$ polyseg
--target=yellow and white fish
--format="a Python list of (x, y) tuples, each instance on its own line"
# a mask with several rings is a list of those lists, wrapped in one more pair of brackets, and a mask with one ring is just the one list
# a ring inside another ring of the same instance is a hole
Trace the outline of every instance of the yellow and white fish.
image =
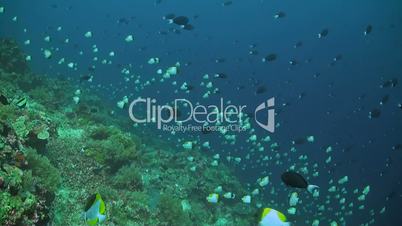
[(83, 215), (87, 225), (92, 226), (98, 225), (98, 223), (101, 223), (105, 221), (106, 217), (106, 209), (105, 204), (100, 194), (96, 193), (97, 194), (93, 195), (89, 198)]
[(282, 213), (273, 209), (269, 208), (264, 208), (260, 219), (259, 226), (290, 226), (290, 223), (285, 221), (287, 220), (285, 215)]
[(218, 203), (219, 199), (219, 194), (213, 193), (211, 194), (209, 194), (207, 198), (206, 196), (207, 201), (210, 203)]

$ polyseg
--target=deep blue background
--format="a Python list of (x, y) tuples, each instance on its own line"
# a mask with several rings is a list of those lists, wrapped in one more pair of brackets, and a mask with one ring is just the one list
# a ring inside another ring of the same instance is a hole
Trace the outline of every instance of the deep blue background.
[[(383, 89), (379, 87), (385, 79), (401, 78), (402, 52), (402, 4), (397, 0), (382, 1), (378, 0), (356, 1), (339, 0), (325, 1), (235, 1), (228, 7), (221, 6), (222, 1), (184, 1), (162, 0), (161, 5), (150, 1), (77, 1), (39, 1), (16, 0), (12, 1), (0, 1), (6, 8), (6, 12), (0, 16), (0, 36), (16, 38), (21, 44), (29, 38), (32, 44), (22, 48), (34, 58), (31, 64), (34, 72), (71, 77), (78, 80), (79, 76), (86, 74), (94, 56), (113, 60), (113, 65), (96, 65), (94, 84), (103, 84), (102, 92), (116, 91), (110, 98), (114, 103), (126, 94), (157, 97), (162, 102), (184, 94), (172, 95), (171, 80), (163, 84), (154, 84), (140, 94), (134, 92), (134, 83), (125, 83), (117, 64), (127, 65), (132, 63), (132, 72), (142, 75), (144, 81), (156, 76), (156, 68), (145, 63), (151, 57), (161, 57), (160, 67), (165, 68), (179, 61), (183, 64), (191, 61), (191, 66), (184, 66), (176, 79), (180, 85), (185, 81), (194, 86), (194, 92), (183, 97), (208, 104), (218, 102), (218, 94), (207, 101), (201, 99), (204, 89), (197, 87), (205, 73), (212, 74), (224, 71), (229, 77), (225, 80), (214, 80), (214, 84), (221, 89), (221, 96), (231, 100), (234, 104), (255, 106), (272, 96), (276, 97), (277, 109), (281, 111), (276, 118), (282, 125), (271, 138), (280, 143), (283, 153), (289, 150), (293, 139), (314, 134), (317, 141), (314, 145), (304, 145), (298, 148), (298, 154), (292, 160), (296, 161), (299, 154), (307, 154), (312, 162), (321, 163), (320, 177), (313, 182), (327, 189), (328, 180), (336, 180), (345, 175), (350, 176), (349, 191), (369, 184), (373, 187), (366, 203), (366, 209), (373, 209), (377, 213), (384, 206), (388, 207), (386, 213), (376, 218), (376, 225), (389, 225), (402, 221), (398, 214), (402, 203), (401, 174), (401, 150), (392, 151), (391, 146), (402, 142), (402, 110), (396, 107), (402, 100), (401, 87)], [(266, 170), (272, 173), (272, 183), (280, 183), (279, 174), (294, 162), (285, 163), (282, 168), (262, 168), (255, 165), (257, 155), (249, 161), (244, 161), (246, 171), (238, 170), (239, 175), (252, 184)], [(158, 31), (168, 31), (172, 26), (161, 18), (168, 13), (188, 16), (195, 27), (194, 31), (183, 31), (179, 34), (160, 35)], [(218, 146), (223, 141), (208, 135), (200, 138), (214, 142), (216, 151), (244, 157), (249, 153), (247, 143), (240, 141), (233, 151), (233, 146)], [(338, 165), (330, 169), (325, 168), (323, 163), (327, 155), (323, 152), (328, 144), (334, 147), (333, 161)], [(357, 211), (355, 216), (347, 218), (348, 225), (356, 225), (371, 220), (366, 210), (362, 216)], [(56, 63), (62, 56), (68, 61), (78, 62), (78, 70), (74, 71)], [(51, 60), (45, 60), (42, 55), (41, 48), (58, 47)], [(368, 119), (368, 112), (374, 108), (379, 108), (383, 111), (380, 118), (372, 120)], [(261, 58), (271, 53), (278, 53), (278, 60), (272, 63), (262, 63)], [(261, 95), (255, 95), (256, 88), (251, 80), (267, 87), (267, 92)], [(330, 34), (324, 39), (318, 39), (317, 34), (326, 27)], [(279, 11), (285, 12), (287, 17), (275, 21), (272, 16)], [(373, 31), (367, 38), (362, 34), (369, 23), (373, 26)], [(384, 106), (379, 105), (381, 98), (388, 93), (390, 101)], [(135, 35), (135, 42), (128, 44), (123, 39), (129, 34)], [(255, 44), (259, 55), (248, 55), (251, 44)], [(288, 198), (284, 197), (268, 197), (268, 199), (286, 203)], [(130, 20), (128, 25), (115, 23), (118, 19), (123, 17)], [(385, 197), (393, 190), (397, 193), (390, 201), (385, 202)], [(334, 65), (329, 66), (338, 53), (344, 57)], [(93, 31), (93, 38), (85, 39), (84, 32)], [(90, 51), (95, 43), (100, 51), (97, 55)], [(291, 67), (287, 62), (293, 58), (300, 63)], [(43, 38), (48, 35), (52, 37), (52, 43), (44, 43)], [(258, 136), (267, 136), (265, 131), (257, 129)], [(216, 58), (225, 58), (225, 63), (215, 63)], [(294, 44), (299, 41), (303, 43), (302, 47), (295, 49)], [(110, 51), (117, 53), (114, 58), (107, 57)], [(244, 85), (245, 89), (236, 92), (238, 85)], [(19, 16), (16, 23), (11, 21), (12, 16)], [(300, 93), (306, 94), (303, 99), (297, 100)], [(62, 43), (65, 38), (71, 39), (69, 44)], [(55, 31), (58, 26), (64, 28), (59, 32)], [(281, 107), (285, 103), (290, 103), (288, 107)], [(240, 140), (248, 136), (242, 134)], [(82, 50), (84, 55), (77, 55)]]

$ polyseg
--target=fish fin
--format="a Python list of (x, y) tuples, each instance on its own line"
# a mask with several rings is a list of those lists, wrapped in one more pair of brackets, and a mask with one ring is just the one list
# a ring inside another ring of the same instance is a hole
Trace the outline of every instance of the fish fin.
[(315, 189), (318, 189), (320, 187), (316, 185), (308, 185), (307, 189), (309, 193), (313, 193)]
[(104, 222), (106, 218), (106, 215), (98, 214), (98, 218), (99, 222), (100, 223)]
[(86, 222), (88, 226), (95, 226), (98, 222), (98, 218), (94, 218), (96, 219), (88, 220), (86, 221), (88, 222)]
[(103, 214), (105, 213), (105, 207), (106, 209), (105, 204), (103, 200), (104, 199), (99, 199), (98, 201), (100, 202), (99, 211), (102, 215)]

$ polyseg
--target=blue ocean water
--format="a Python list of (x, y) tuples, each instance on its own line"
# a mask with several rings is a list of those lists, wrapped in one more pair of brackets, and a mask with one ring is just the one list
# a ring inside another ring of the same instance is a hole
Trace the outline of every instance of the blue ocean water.
[[(221, 97), (237, 105), (247, 105), (252, 116), (255, 107), (269, 98), (275, 97), (277, 131), (272, 134), (260, 128), (253, 122), (254, 131), (238, 133), (235, 145), (230, 145), (223, 135), (196, 133), (179, 133), (175, 135), (156, 130), (154, 125), (144, 126), (180, 147), (183, 140), (209, 141), (213, 148), (204, 152), (209, 155), (220, 154), (222, 159), (230, 156), (242, 158), (241, 162), (233, 165), (238, 176), (250, 189), (257, 179), (267, 174), (280, 191), (274, 197), (268, 188), (262, 193), (267, 203), (287, 204), (289, 191), (282, 183), (280, 175), (294, 164), (301, 168), (306, 163), (298, 157), (306, 154), (309, 170), (317, 162), (319, 176), (308, 178), (321, 187), (320, 198), (316, 200), (306, 198), (298, 209), (308, 208), (330, 200), (335, 205), (324, 213), (343, 211), (338, 198), (333, 198), (328, 189), (345, 175), (349, 178), (344, 196), (348, 202), (354, 200), (353, 214), (345, 217), (347, 225), (361, 225), (375, 219), (372, 225), (399, 225), (402, 221), (399, 212), (402, 199), (401, 178), (402, 109), (397, 105), (402, 103), (401, 86), (380, 88), (382, 84), (391, 79), (401, 80), (402, 50), (402, 4), (398, 0), (339, 1), (233, 1), (229, 6), (222, 6), (223, 1), (192, 1), (164, 0), (158, 1), (46, 1), (33, 2), (21, 0), (5, 1), (0, 2), (6, 9), (0, 16), (0, 36), (16, 39), (26, 53), (32, 56), (31, 67), (34, 72), (79, 81), (80, 77), (90, 74), (94, 77), (92, 83), (80, 84), (103, 94), (106, 102), (114, 104), (127, 95), (131, 100), (137, 97), (154, 97), (162, 104), (177, 98), (185, 98), (194, 103), (218, 104)], [(279, 145), (279, 157), (256, 151), (256, 147), (248, 138), (255, 134), (259, 139), (268, 136)], [(172, 85), (172, 80), (161, 82), (155, 70), (171, 66), (180, 61), (180, 73), (174, 79), (178, 85)], [(188, 17), (195, 29), (187, 31), (161, 18), (170, 13)], [(214, 86), (220, 91), (204, 99), (205, 87), (201, 87), (204, 74), (209, 74)], [(352, 191), (358, 187), (360, 193), (368, 184), (371, 188), (370, 194), (364, 202), (364, 210), (357, 210), (360, 205)], [(130, 68), (130, 75), (141, 75), (140, 84), (153, 81), (143, 89), (136, 90), (140, 85), (121, 73), (123, 68)], [(315, 143), (295, 144), (291, 142), (314, 135)], [(146, 64), (150, 57), (160, 57), (161, 63), (156, 67)], [(325, 163), (329, 156), (325, 151), (329, 145), (334, 149), (331, 163)], [(43, 58), (43, 49), (52, 49), (53, 54), (51, 60)], [(261, 62), (268, 54), (277, 54), (277, 59), (272, 62)], [(180, 85), (185, 82), (193, 87), (188, 93), (180, 91)], [(381, 116), (369, 119), (369, 112), (380, 108)], [(128, 119), (127, 111), (116, 108), (111, 110)], [(297, 216), (298, 221), (313, 220), (310, 215)], [(318, 39), (318, 34), (325, 29), (329, 30), (326, 37)], [(123, 41), (129, 34), (134, 36), (133, 44)], [(212, 78), (215, 73), (224, 73), (228, 78)], [(274, 15), (280, 11), (286, 15), (275, 20)], [(69, 62), (75, 63), (76, 70), (66, 67)], [(372, 31), (364, 36), (367, 26), (372, 26)], [(388, 95), (389, 100), (380, 105), (381, 99)], [(92, 32), (91, 39), (83, 36), (88, 31)], [(290, 153), (292, 146), (297, 148), (297, 154)], [(43, 41), (46, 36), (51, 37), (51, 42)], [(30, 40), (31, 45), (24, 45), (25, 40)], [(103, 58), (111, 62), (102, 65)], [(331, 220), (340, 216), (325, 216)], [(57, 64), (62, 57), (66, 63)], [(97, 66), (94, 71), (87, 70), (92, 66)], [(262, 160), (267, 155), (270, 161)], [(386, 212), (379, 213), (385, 206)], [(100, 52), (94, 52), (95, 45)], [(108, 55), (113, 51), (115, 56)]]

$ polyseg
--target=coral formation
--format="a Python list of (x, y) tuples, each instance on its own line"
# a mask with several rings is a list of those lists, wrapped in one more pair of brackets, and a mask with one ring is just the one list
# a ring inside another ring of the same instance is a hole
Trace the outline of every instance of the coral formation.
[[(0, 61), (0, 93), (12, 100), (16, 97), (27, 97), (27, 105), (22, 108), (16, 106), (12, 101), (8, 104), (0, 104), (0, 225), (83, 225), (81, 215), (84, 211), (85, 201), (89, 196), (97, 192), (101, 193), (106, 203), (107, 213), (106, 225), (247, 225), (252, 221), (255, 208), (241, 204), (235, 205), (229, 201), (212, 205), (204, 198), (219, 185), (239, 195), (247, 194), (238, 181), (224, 164), (211, 168), (210, 158), (196, 150), (188, 151), (177, 151), (174, 146), (151, 135), (139, 135), (144, 133), (124, 126), (128, 120), (110, 116), (104, 103), (88, 89), (82, 89), (82, 97), (79, 104), (73, 102), (74, 85), (59, 79), (53, 79), (29, 73), (23, 60), (23, 55), (14, 42), (2, 40), (0, 44), (1, 54)], [(187, 161), (190, 154), (195, 161)], [(196, 170), (190, 171), (193, 166)]]
[(180, 200), (169, 194), (163, 194), (160, 199), (158, 207), (159, 209), (161, 218), (163, 222), (163, 224), (168, 225), (173, 225), (182, 226), (191, 225), (191, 222), (188, 213), (183, 210)]
[(115, 127), (111, 126), (109, 127), (101, 125), (97, 125), (92, 128), (90, 128), (89, 137), (86, 148), (84, 149), (86, 154), (96, 159), (99, 163), (108, 165), (112, 168), (116, 168), (122, 164), (135, 160), (138, 154), (134, 140), (130, 134), (124, 133), (120, 130)]
[(28, 66), (26, 63), (25, 57), (23, 53), (21, 52), (16, 43), (14, 40), (6, 39), (0, 39), (0, 67), (7, 72), (11, 72), (20, 73), (18, 74), (26, 73), (28, 70)]
[(50, 204), (53, 200), (53, 193), (56, 189), (61, 179), (57, 169), (52, 166), (46, 157), (38, 157), (34, 149), (25, 149), (12, 127), (9, 127), (5, 121), (0, 121), (2, 147), (0, 149), (0, 162), (1, 166), (0, 173), (0, 225), (41, 225), (48, 221), (48, 215)]
[(57, 168), (56, 168), (50, 163), (49, 159), (45, 157), (40, 155), (33, 149), (27, 149), (26, 152), (26, 159), (28, 162), (28, 168), (32, 171), (32, 175), (37, 179), (36, 183), (43, 188), (50, 192), (55, 192), (59, 188), (61, 181), (61, 176)]

